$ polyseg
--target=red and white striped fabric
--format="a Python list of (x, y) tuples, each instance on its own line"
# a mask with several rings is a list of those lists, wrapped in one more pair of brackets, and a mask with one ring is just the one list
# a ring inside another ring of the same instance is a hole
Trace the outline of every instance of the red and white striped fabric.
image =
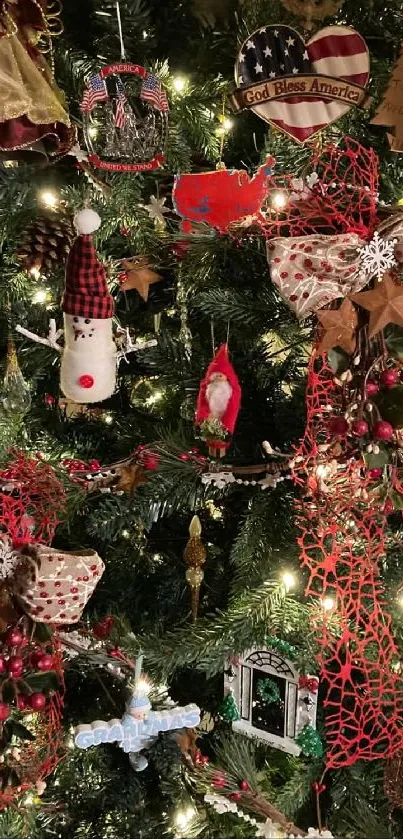
[[(369, 78), (369, 55), (367, 45), (359, 33), (347, 26), (329, 26), (316, 33), (306, 44), (296, 30), (283, 26), (269, 26), (252, 34), (241, 48), (236, 68), (236, 79), (241, 88), (260, 82), (280, 80), (284, 75), (298, 82), (299, 75), (313, 74), (333, 77), (363, 87), (367, 85)], [(349, 111), (351, 102), (328, 101), (320, 94), (315, 97), (300, 94), (279, 99), (266, 101), (252, 106), (252, 110), (263, 119), (302, 143)]]

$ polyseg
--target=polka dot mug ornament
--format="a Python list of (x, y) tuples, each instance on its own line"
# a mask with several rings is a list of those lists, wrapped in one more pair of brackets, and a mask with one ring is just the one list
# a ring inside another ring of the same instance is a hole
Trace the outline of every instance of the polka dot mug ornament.
[(96, 552), (90, 549), (72, 552), (66, 552), (37, 544), (27, 549), (28, 555), (23, 558), (19, 572), (16, 576), (14, 592), (27, 614), (37, 622), (60, 624), (72, 624), (79, 620), (84, 609), (104, 571), (105, 565)]
[(267, 248), (272, 280), (298, 318), (302, 319), (336, 299), (358, 291), (368, 284), (368, 278), (361, 269), (359, 250), (363, 243), (358, 235), (350, 233), (332, 236), (322, 236), (275, 238), (268, 243)]

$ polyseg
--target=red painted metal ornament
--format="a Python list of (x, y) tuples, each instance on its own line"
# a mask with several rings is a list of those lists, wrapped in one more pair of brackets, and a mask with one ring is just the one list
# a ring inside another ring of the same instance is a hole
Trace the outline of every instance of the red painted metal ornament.
[(219, 169), (215, 171), (180, 175), (176, 176), (172, 199), (176, 212), (184, 219), (193, 222), (203, 222), (221, 232), (226, 232), (231, 224), (239, 222), (243, 219), (256, 216), (267, 196), (268, 186), (268, 179), (271, 174), (275, 159), (269, 156), (264, 164), (259, 167), (255, 175), (251, 179), (245, 170), (235, 170)]

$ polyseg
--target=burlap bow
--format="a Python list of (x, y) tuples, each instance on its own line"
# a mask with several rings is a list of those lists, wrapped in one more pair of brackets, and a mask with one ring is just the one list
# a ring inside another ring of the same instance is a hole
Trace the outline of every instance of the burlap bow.
[(29, 549), (30, 555), (24, 557), (15, 579), (14, 593), (18, 598), (26, 613), (38, 622), (61, 624), (71, 624), (79, 620), (83, 610), (104, 571), (104, 563), (94, 550), (86, 550), (71, 552), (61, 551), (38, 544)]
[[(358, 292), (368, 284), (372, 277), (362, 266), (360, 250), (366, 243), (356, 232), (331, 236), (321, 235), (284, 238), (280, 237), (272, 239), (267, 245), (267, 253), (273, 282), (298, 318), (302, 319), (336, 299)], [(378, 228), (379, 235), (386, 240), (396, 239), (395, 252), (396, 261), (403, 261), (403, 220), (401, 212), (397, 212), (383, 221)]]

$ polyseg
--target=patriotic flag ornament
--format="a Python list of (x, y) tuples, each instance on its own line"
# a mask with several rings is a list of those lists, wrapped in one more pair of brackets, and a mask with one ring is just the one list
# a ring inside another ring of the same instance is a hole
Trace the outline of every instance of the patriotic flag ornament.
[(105, 80), (101, 77), (99, 73), (90, 78), (84, 93), (81, 108), (84, 113), (90, 113), (97, 103), (106, 101), (108, 98), (108, 94)]
[(117, 96), (116, 101), (115, 120), (115, 124), (117, 128), (123, 128), (125, 124), (125, 110), (124, 106), (127, 101), (125, 90), (123, 83), (119, 77), (117, 77), (116, 82), (116, 88)]
[(306, 43), (297, 31), (287, 26), (266, 26), (252, 33), (242, 46), (236, 62), (235, 73), (237, 88), (232, 97), (234, 111), (249, 107), (264, 120), (285, 133), (301, 144), (347, 113), (352, 106), (369, 106), (366, 89), (369, 79), (369, 54), (365, 41), (356, 31), (346, 26), (329, 26), (319, 31)]
[[(143, 67), (123, 61), (103, 67), (97, 74), (90, 77), (82, 99), (83, 125), (85, 141), (88, 152), (88, 163), (106, 171), (119, 172), (139, 172), (157, 169), (163, 164), (168, 128), (168, 114), (169, 108), (166, 94), (158, 78)], [(141, 79), (141, 85), (131, 84), (133, 75)], [(95, 127), (91, 113), (97, 104)], [(142, 107), (135, 106), (140, 100)]]
[(163, 112), (168, 112), (169, 107), (166, 95), (157, 77), (150, 73), (144, 78), (141, 89), (140, 99), (149, 103), (154, 107)]

